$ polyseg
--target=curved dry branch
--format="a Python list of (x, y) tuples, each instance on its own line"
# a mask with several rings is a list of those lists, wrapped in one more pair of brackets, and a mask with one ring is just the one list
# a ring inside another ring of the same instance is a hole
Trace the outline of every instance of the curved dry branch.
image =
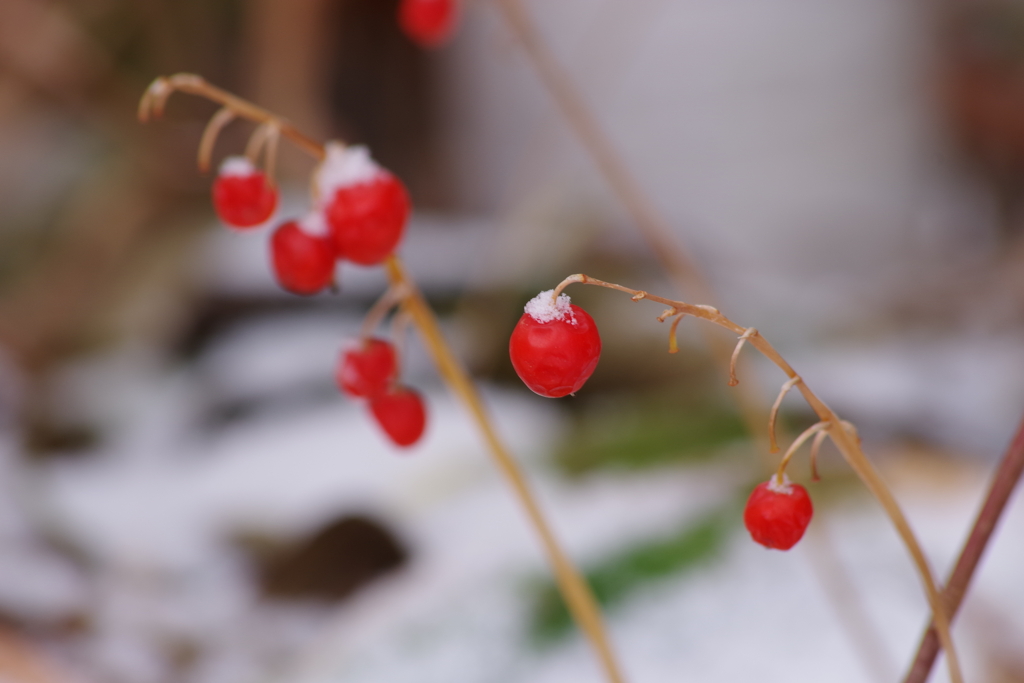
[[(788, 379), (773, 410), (775, 414), (782, 398), (792, 386), (797, 386), (802, 395), (822, 423), (828, 425), (822, 429), (830, 437), (854, 471), (879, 502), (890, 519), (909, 553), (921, 580), (931, 611), (940, 642), (947, 653), (951, 679), (956, 683), (963, 682), (958, 657), (951, 638), (947, 612), (926, 557), (902, 510), (877, 470), (861, 449), (856, 431), (851, 424), (843, 420), (803, 382), (792, 367), (762, 335), (750, 335), (747, 341), (785, 373)], [(596, 279), (583, 274), (575, 274), (566, 278), (552, 291), (555, 298), (570, 284), (577, 283), (599, 286), (623, 292), (629, 295), (636, 301), (647, 299), (727, 329), (738, 335), (744, 335), (748, 328), (738, 325), (712, 306), (690, 304), (654, 295), (647, 292)]]

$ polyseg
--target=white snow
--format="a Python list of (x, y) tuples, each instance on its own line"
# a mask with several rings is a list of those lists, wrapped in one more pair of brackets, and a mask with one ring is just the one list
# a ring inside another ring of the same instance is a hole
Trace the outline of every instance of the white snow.
[(372, 160), (368, 149), (364, 146), (346, 146), (337, 142), (329, 142), (325, 147), (326, 156), (317, 171), (315, 181), (320, 202), (328, 202), (338, 188), (349, 186), (370, 181), (386, 172)]
[(555, 298), (553, 289), (541, 292), (527, 303), (524, 308), (525, 313), (541, 324), (564, 319), (568, 316), (573, 325), (576, 321), (572, 311), (570, 297), (564, 293)]
[(255, 173), (257, 170), (251, 160), (244, 156), (229, 156), (224, 159), (219, 168), (218, 174), (220, 177), (235, 176), (249, 176)]

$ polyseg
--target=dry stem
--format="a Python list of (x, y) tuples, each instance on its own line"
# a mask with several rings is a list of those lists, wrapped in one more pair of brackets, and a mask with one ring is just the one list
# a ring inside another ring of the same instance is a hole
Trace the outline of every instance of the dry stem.
[[(599, 607), (588, 585), (562, 549), (530, 488), (520, 467), (501, 441), (471, 379), (446, 342), (434, 315), (397, 256), (391, 255), (384, 263), (392, 287), (404, 290), (403, 309), (408, 312), (418, 329), (443, 378), (466, 405), (489, 447), (494, 460), (522, 505), (548, 556), (559, 588), (573, 617), (595, 650), (607, 679), (612, 683), (625, 683), (608, 640)], [(167, 99), (176, 90), (204, 97), (222, 105), (241, 117), (271, 128), (317, 159), (324, 159), (325, 151), (321, 144), (303, 134), (281, 117), (209, 84), (201, 77), (190, 73), (156, 78), (140, 101), (138, 116), (143, 121), (162, 115)]]
[[(1021, 420), (1016, 433), (1003, 457), (990, 485), (989, 491), (943, 592), (943, 598), (950, 620), (956, 615), (975, 570), (1013, 491), (1024, 473), (1024, 419)], [(933, 625), (929, 625), (923, 637), (911, 668), (904, 679), (904, 683), (925, 683), (940, 649), (940, 641)]]
[[(783, 371), (789, 379), (776, 403), (776, 407), (790, 387), (797, 386), (806, 401), (825, 426), (824, 430), (836, 445), (848, 463), (879, 502), (892, 522), (908, 551), (922, 582), (941, 644), (947, 653), (951, 679), (955, 683), (962, 683), (959, 661), (951, 638), (947, 613), (927, 560), (904, 514), (873, 464), (864, 454), (852, 425), (844, 421), (815, 394), (811, 390), (790, 365), (762, 335), (749, 336), (748, 342)], [(636, 300), (647, 299), (710, 322), (741, 336), (748, 329), (725, 317), (718, 309), (708, 306), (690, 304), (661, 297), (642, 291), (603, 281), (581, 274), (568, 277), (554, 289), (555, 297), (569, 284), (578, 283), (599, 286), (627, 293)]]

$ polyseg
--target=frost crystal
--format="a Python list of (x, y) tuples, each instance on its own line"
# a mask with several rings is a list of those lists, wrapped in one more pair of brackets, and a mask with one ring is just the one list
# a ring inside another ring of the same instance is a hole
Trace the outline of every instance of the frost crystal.
[(256, 172), (256, 168), (252, 162), (245, 156), (229, 156), (223, 160), (218, 172), (219, 177), (232, 176), (249, 176)]
[(325, 146), (326, 156), (316, 174), (316, 184), (319, 196), (322, 201), (329, 201), (333, 194), (338, 188), (357, 184), (373, 180), (385, 172), (374, 162), (366, 146), (346, 146), (336, 142), (330, 142)]
[(554, 289), (543, 291), (528, 302), (524, 308), (525, 312), (538, 322), (543, 323), (565, 319), (567, 314), (571, 323), (575, 325), (576, 320), (570, 306), (570, 296), (563, 294), (559, 295), (557, 300), (553, 299)]

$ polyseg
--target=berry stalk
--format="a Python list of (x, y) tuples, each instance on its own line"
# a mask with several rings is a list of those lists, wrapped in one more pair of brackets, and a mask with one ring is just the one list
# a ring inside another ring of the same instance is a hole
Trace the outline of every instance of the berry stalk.
[[(762, 335), (749, 333), (749, 329), (735, 323), (712, 306), (691, 304), (662, 297), (638, 290), (596, 279), (583, 274), (566, 277), (552, 292), (555, 298), (570, 284), (577, 283), (599, 286), (627, 293), (635, 302), (647, 299), (670, 307), (660, 319), (681, 313), (705, 320), (733, 332), (744, 342), (754, 347), (784, 372), (789, 377), (783, 392), (795, 386), (824, 425), (818, 429), (828, 434), (847, 462), (882, 506), (908, 551), (918, 573), (931, 609), (939, 640), (946, 652), (952, 682), (959, 683), (963, 681), (958, 658), (950, 634), (948, 613), (926, 557), (904, 514), (876, 468), (862, 451), (856, 432), (850, 424), (843, 420), (808, 387), (792, 367)], [(770, 423), (770, 433), (775, 429)]]
[(463, 401), (472, 414), (488, 445), (497, 465), (508, 481), (541, 539), (552, 565), (559, 588), (573, 617), (595, 649), (609, 680), (615, 683), (624, 681), (617, 664), (606, 634), (599, 607), (588, 585), (562, 549), (531, 490), (521, 469), (498, 436), (477, 391), (466, 370), (456, 358), (444, 339), (435, 316), (396, 256), (391, 256), (384, 262), (391, 286), (407, 288), (405, 306), (422, 336), (439, 372), (453, 390)]
[[(498, 436), (493, 424), (467, 371), (457, 359), (441, 333), (437, 320), (398, 257), (391, 253), (383, 262), (392, 285), (402, 296), (401, 304), (419, 330), (440, 374), (466, 405), (489, 447), (496, 463), (522, 505), (548, 556), (560, 590), (571, 613), (597, 653), (602, 668), (609, 683), (625, 683), (607, 636), (599, 607), (591, 590), (562, 548), (530, 488), (520, 467)], [(143, 122), (162, 115), (167, 100), (175, 90), (203, 97), (222, 105), (223, 109), (216, 114), (201, 147), (208, 156), (217, 134), (231, 119), (224, 111), (273, 129), (315, 158), (321, 160), (327, 156), (324, 146), (303, 134), (281, 117), (208, 83), (202, 77), (192, 74), (178, 74), (168, 77), (159, 77), (149, 87), (139, 103), (138, 117)]]

